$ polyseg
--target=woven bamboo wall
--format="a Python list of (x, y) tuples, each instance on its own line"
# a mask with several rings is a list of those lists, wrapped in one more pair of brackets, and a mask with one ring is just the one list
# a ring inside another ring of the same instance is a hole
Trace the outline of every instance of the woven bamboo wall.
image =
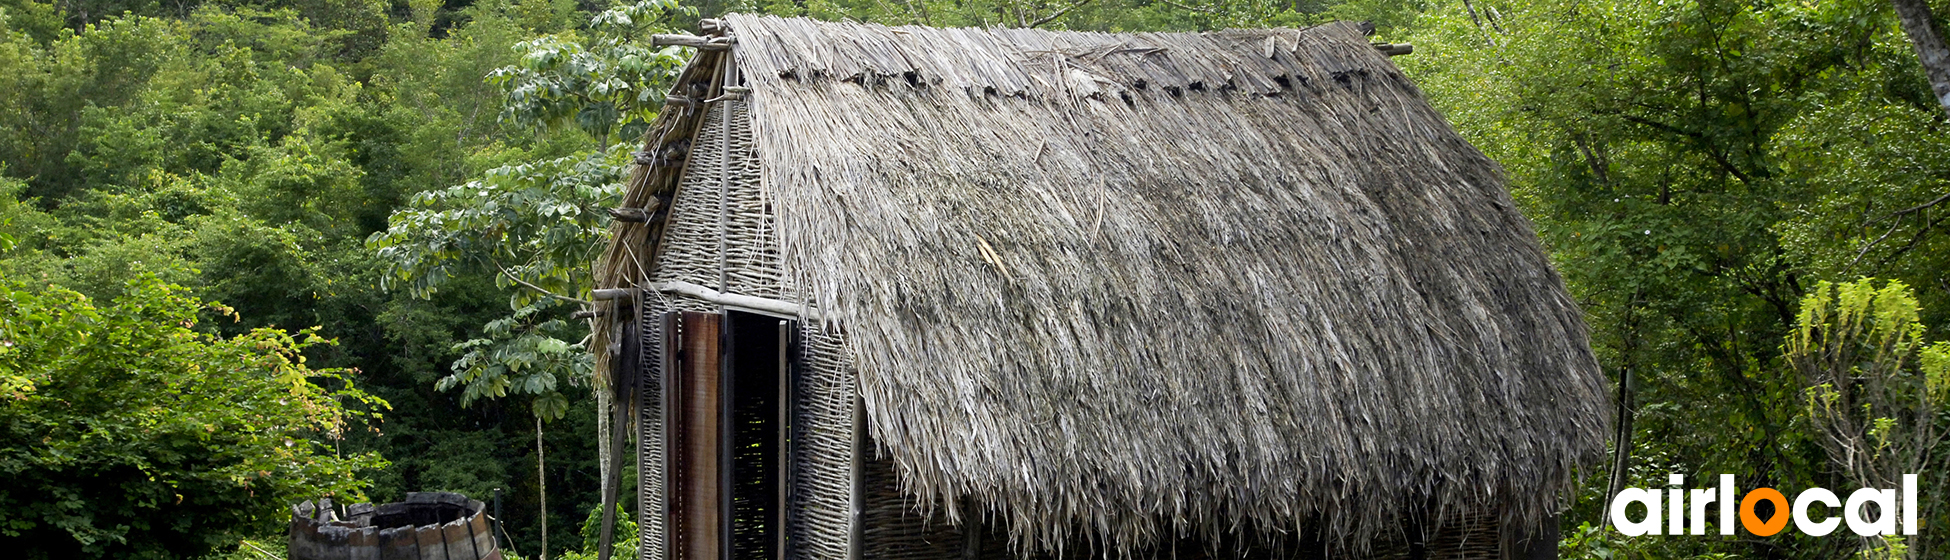
[(1432, 560), (1492, 560), (1500, 558), (1503, 551), (1500, 527), (1497, 519), (1494, 515), (1481, 512), (1472, 512), (1438, 533), (1427, 545), (1428, 557)]
[(663, 410), (662, 361), (664, 339), (661, 308), (653, 313), (650, 305), (640, 301), (638, 308), (640, 342), (638, 346), (640, 351), (639, 400), (637, 424), (638, 458), (638, 487), (639, 555), (641, 560), (666, 560), (668, 538), (664, 523), (666, 454)]
[(852, 486), (851, 461), (855, 444), (852, 422), (855, 394), (853, 377), (842, 355), (840, 335), (821, 331), (815, 323), (802, 324), (800, 354), (797, 364), (799, 383), (795, 389), (798, 397), (794, 427), (791, 463), (794, 467), (789, 509), (793, 557), (810, 559), (846, 559), (852, 534)]
[[(745, 102), (734, 98), (711, 104), (688, 153), (685, 171), (677, 189), (662, 246), (650, 273), (652, 282), (685, 281), (723, 291), (769, 298), (781, 298), (787, 288), (781, 280), (773, 218), (758, 186), (758, 161), (753, 151), (749, 116)], [(715, 305), (695, 300), (701, 310), (715, 310)]]
[(912, 499), (902, 494), (891, 460), (880, 459), (866, 462), (863, 469), (866, 481), (865, 493), (863, 558), (894, 560), (938, 560), (963, 558), (962, 533), (959, 527), (952, 526), (941, 516), (923, 517)]

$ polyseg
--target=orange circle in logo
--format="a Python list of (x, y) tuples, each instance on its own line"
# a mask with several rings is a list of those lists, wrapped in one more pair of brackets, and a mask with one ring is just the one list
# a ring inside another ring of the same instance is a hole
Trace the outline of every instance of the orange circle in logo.
[[(1765, 537), (1775, 535), (1785, 527), (1789, 519), (1789, 505), (1783, 493), (1771, 488), (1758, 488), (1746, 494), (1741, 501), (1739, 511), (1741, 524), (1752, 534)], [(1774, 514), (1767, 523), (1760, 521), (1755, 512), (1757, 503), (1763, 500), (1770, 501), (1774, 503)]]

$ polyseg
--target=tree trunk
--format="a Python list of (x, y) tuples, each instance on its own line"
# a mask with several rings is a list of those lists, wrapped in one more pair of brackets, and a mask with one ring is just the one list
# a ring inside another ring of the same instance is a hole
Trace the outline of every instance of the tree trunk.
[(535, 417), (537, 441), (537, 458), (538, 494), (540, 505), (540, 514), (541, 546), (539, 554), (539, 560), (548, 560), (548, 539), (546, 493), (545, 462), (544, 455), (542, 418), (538, 413)]
[[(611, 433), (615, 428), (612, 424), (612, 416), (613, 398), (609, 391), (600, 380), (596, 380), (594, 394), (597, 413), (599, 480), (605, 485), (616, 473), (611, 472), (612, 456), (616, 451), (611, 444)], [(611, 379), (615, 379), (616, 372), (612, 371), (610, 375)]]
[(1610, 478), (1604, 504), (1605, 509), (1601, 514), (1607, 526), (1610, 522), (1609, 513), (1611, 507), (1610, 502), (1624, 487), (1629, 481), (1628, 474), (1634, 416), (1633, 412), (1632, 373), (1631, 367), (1621, 368), (1617, 399), (1616, 426), (1614, 437), (1614, 456), (1612, 461)]
[(1635, 293), (1628, 308), (1626, 319), (1626, 332), (1623, 342), (1617, 399), (1616, 422), (1614, 438), (1614, 454), (1608, 488), (1600, 515), (1603, 520), (1602, 526), (1610, 526), (1610, 516), (1611, 502), (1629, 481), (1629, 469), (1635, 411), (1634, 381), (1633, 376), (1638, 338), (1639, 317), (1636, 310), (1643, 304), (1641, 291)]
[(1941, 29), (1936, 25), (1926, 0), (1892, 0), (1902, 28), (1912, 44), (1941, 108), (1950, 116), (1950, 46), (1946, 46), (1945, 39)]
[(636, 361), (630, 358), (635, 349), (636, 328), (633, 320), (626, 323), (620, 316), (623, 306), (619, 305), (611, 311), (612, 319), (608, 326), (605, 346), (607, 351), (606, 372), (595, 384), (598, 403), (602, 521), (599, 532), (598, 560), (611, 560), (620, 489), (620, 479), (627, 442), (626, 434), (629, 423), (631, 385), (635, 378)]

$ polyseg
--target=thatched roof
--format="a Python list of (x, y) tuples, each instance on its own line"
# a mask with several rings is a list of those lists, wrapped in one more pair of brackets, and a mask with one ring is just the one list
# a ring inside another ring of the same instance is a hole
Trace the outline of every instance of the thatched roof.
[(1372, 536), (1405, 512), (1431, 504), (1493, 508), (1524, 524), (1557, 507), (1574, 474), (1604, 449), (1608, 399), (1580, 317), (1492, 162), (1456, 134), (1409, 80), (1348, 23), (1298, 30), (1115, 34), (1009, 29), (927, 29), (732, 15), (726, 19), (749, 100), (765, 195), (774, 207), (784, 270), (821, 318), (845, 330), (874, 435), (913, 495), (940, 506), (973, 495), (1020, 538), (1050, 546), (1081, 535), (1130, 547), (1192, 529), (1309, 527), (1337, 538)]

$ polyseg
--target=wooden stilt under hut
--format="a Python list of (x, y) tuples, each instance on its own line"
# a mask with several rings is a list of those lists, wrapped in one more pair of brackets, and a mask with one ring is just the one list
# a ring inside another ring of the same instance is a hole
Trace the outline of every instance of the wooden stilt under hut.
[(599, 276), (598, 364), (614, 382), (636, 439), (642, 560), (1120, 558), (1550, 558), (1576, 471), (1596, 464), (1609, 429), (1608, 398), (1580, 316), (1493, 163), (1457, 135), (1389, 58), (1407, 46), (1371, 44), (1354, 23), (1295, 29), (1116, 34), (1010, 29), (928, 29), (734, 15), (706, 22), (705, 35), (657, 39), (698, 48), (640, 152)]

